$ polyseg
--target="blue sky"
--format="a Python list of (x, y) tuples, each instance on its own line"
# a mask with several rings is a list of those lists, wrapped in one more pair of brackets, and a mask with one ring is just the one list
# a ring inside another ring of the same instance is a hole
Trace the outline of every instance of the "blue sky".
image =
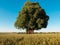
[[(23, 7), (25, 2), (27, 1), (25, 0), (0, 0), (0, 32), (19, 32), (24, 30), (20, 29), (19, 30), (14, 27), (14, 23), (16, 19), (17, 15), (18, 17), (18, 12), (21, 11), (22, 7)], [(45, 9), (46, 13), (50, 18), (48, 22), (48, 24), (47, 28), (41, 28), (43, 29), (36, 31), (39, 32), (37, 31), (44, 32), (60, 32), (60, 0), (37, 0), (33, 1), (35, 0), (29, 0), (32, 2), (39, 2), (40, 6), (44, 9)]]

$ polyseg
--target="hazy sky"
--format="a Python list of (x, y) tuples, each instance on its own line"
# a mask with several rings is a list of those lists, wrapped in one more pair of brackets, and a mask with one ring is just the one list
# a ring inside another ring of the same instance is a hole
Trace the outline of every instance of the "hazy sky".
[[(27, 1), (25, 0), (0, 0), (0, 32), (19, 32), (23, 30), (21, 29), (19, 29), (19, 30), (14, 27), (14, 23), (16, 19), (17, 15), (18, 17), (18, 12), (21, 11), (22, 7), (23, 7), (25, 2)], [(33, 2), (37, 2), (35, 1), (39, 2), (40, 6), (44, 9), (45, 9), (46, 13), (50, 18), (48, 22), (48, 24), (47, 28), (43, 28), (40, 30), (38, 31), (43, 32), (60, 32), (60, 0), (34, 0), (36, 1), (32, 0), (30, 1)]]

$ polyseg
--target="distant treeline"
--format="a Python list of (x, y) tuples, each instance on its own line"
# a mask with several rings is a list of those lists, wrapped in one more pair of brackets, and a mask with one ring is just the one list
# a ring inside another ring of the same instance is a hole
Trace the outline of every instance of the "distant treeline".
[[(60, 34), (60, 32), (35, 32), (32, 34)], [(11, 33), (18, 34), (26, 34), (26, 32), (9, 32), (5, 33), (0, 33), (1, 34), (13, 34)]]
[[(60, 34), (60, 32), (34, 32), (34, 34)], [(19, 32), (16, 34), (26, 34), (26, 32)]]

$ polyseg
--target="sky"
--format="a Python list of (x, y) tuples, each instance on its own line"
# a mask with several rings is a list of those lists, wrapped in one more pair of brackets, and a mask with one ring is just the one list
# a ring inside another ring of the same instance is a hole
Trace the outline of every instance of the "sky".
[[(0, 0), (0, 32), (25, 32), (25, 30), (19, 29), (19, 30), (14, 27), (14, 23), (16, 20), (17, 15), (18, 17), (18, 12), (21, 11), (21, 10), (24, 5), (24, 3), (28, 0)], [(46, 13), (50, 18), (48, 22), (47, 28), (43, 28), (37, 31), (36, 29), (35, 32), (60, 32), (60, 0), (29, 0), (32, 2), (38, 2), (40, 6), (44, 9)]]

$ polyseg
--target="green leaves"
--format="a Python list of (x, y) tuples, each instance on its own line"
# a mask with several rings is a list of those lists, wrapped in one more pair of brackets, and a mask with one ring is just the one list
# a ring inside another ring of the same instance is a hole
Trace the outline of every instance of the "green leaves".
[(43, 25), (40, 25), (44, 23), (44, 19), (42, 19), (38, 18), (36, 22), (38, 24), (38, 28), (41, 28), (42, 26)]
[(36, 30), (34, 29), (39, 29), (43, 28), (47, 26), (47, 21), (48, 23), (49, 16), (47, 16), (44, 10), (44, 9), (41, 8), (39, 4), (39, 3), (26, 2), (22, 10), (18, 12), (20, 13), (19, 14), (15, 23), (15, 27), (19, 29), (21, 28), (24, 29), (31, 29)]

